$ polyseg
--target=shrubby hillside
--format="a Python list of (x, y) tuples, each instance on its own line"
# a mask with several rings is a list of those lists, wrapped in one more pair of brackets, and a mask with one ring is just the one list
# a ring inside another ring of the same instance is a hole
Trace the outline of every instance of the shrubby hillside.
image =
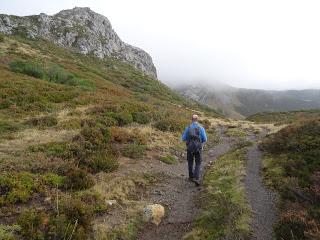
[(266, 184), (275, 189), (280, 193), (280, 214), (278, 222), (275, 228), (277, 239), (318, 239), (320, 235), (319, 229), (320, 229), (320, 170), (320, 119), (315, 120), (310, 120), (287, 126), (278, 132), (267, 137), (260, 145), (261, 149), (265, 152), (264, 169), (264, 177)]
[(196, 109), (200, 109), (210, 116), (219, 116), (215, 113), (183, 98), (158, 81), (122, 61), (111, 58), (98, 59), (91, 55), (86, 56), (67, 48), (62, 48), (40, 39), (29, 40), (19, 36), (8, 36), (0, 35), (0, 234), (0, 239), (83, 239), (96, 238), (100, 232), (96, 219), (111, 209), (105, 201), (112, 199), (120, 203), (124, 209), (130, 201), (130, 216), (125, 214), (125, 220), (119, 229), (102, 230), (105, 236), (109, 234), (114, 240), (119, 235), (129, 240), (137, 229), (140, 209), (138, 193), (155, 182), (158, 176), (130, 171), (137, 164), (141, 164), (145, 158), (177, 158), (183, 148), (179, 142), (180, 132), (189, 121), (190, 115)]

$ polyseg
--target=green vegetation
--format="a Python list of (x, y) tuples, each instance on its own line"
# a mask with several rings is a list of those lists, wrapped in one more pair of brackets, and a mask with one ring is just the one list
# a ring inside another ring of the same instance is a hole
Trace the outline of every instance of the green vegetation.
[(5, 240), (16, 240), (17, 238), (15, 233), (17, 233), (21, 231), (21, 230), (20, 226), (16, 225), (11, 226), (5, 225), (1, 225), (0, 223), (0, 239)]
[(260, 146), (265, 151), (264, 170), (264, 178), (266, 183), (271, 187), (279, 191), (281, 197), (280, 206), (280, 217), (275, 229), (277, 239), (316, 239), (320, 234), (320, 220), (319, 216), (320, 208), (319, 194), (320, 186), (320, 163), (319, 159), (320, 153), (320, 120), (313, 120), (289, 126), (266, 138)]
[(38, 127), (43, 128), (48, 127), (52, 127), (58, 124), (58, 120), (53, 116), (44, 116), (40, 117), (36, 117), (32, 118), (27, 121), (27, 124)]
[(1, 32), (0, 34), (0, 43), (3, 42), (4, 42), (4, 36)]
[(236, 137), (241, 138), (242, 136), (242, 138), (246, 136), (247, 135), (245, 131), (241, 128), (235, 128), (231, 127), (233, 128), (228, 128), (227, 132), (226, 130), (226, 135), (230, 137)]
[(270, 112), (258, 113), (248, 117), (247, 120), (252, 121), (258, 123), (267, 123), (286, 124), (290, 124), (303, 121), (308, 120), (316, 119), (320, 117), (320, 110), (303, 110), (299, 111), (281, 112)]
[(48, 81), (60, 84), (63, 84), (71, 86), (81, 86), (89, 88), (93, 88), (94, 84), (87, 80), (77, 78), (75, 75), (67, 71), (61, 67), (57, 65), (53, 65), (48, 67), (46, 67), (49, 63), (39, 61), (27, 60), (19, 60), (19, 59), (11, 62), (9, 66), (12, 71), (18, 73), (26, 74), (26, 75), (40, 79), (48, 80)]
[(165, 155), (167, 156), (161, 156), (160, 155), (159, 160), (167, 164), (176, 164), (178, 162), (176, 158), (170, 155)]
[(132, 143), (134, 144), (127, 144), (122, 148), (121, 152), (123, 156), (128, 157), (134, 159), (142, 159), (144, 157), (146, 149), (146, 147), (147, 146), (138, 144)]
[[(124, 62), (112, 58), (100, 60), (91, 56), (84, 56), (69, 49), (61, 48), (42, 40), (32, 40), (17, 36), (8, 36), (0, 47), (0, 139), (1, 143), (0, 170), (4, 173), (0, 177), (0, 202), (1, 222), (7, 225), (0, 227), (0, 239), (87, 239), (93, 235), (94, 219), (106, 210), (105, 199), (116, 199), (127, 212), (133, 207), (126, 202), (138, 201), (142, 190), (152, 182), (151, 177), (146, 178), (135, 176), (120, 178), (116, 172), (119, 166), (118, 159), (120, 155), (135, 159), (141, 159), (150, 151), (169, 150), (169, 146), (161, 142), (164, 137), (177, 142), (180, 132), (188, 122), (192, 111), (184, 107), (201, 109), (209, 116), (220, 116), (214, 112), (180, 96), (158, 81), (142, 73)], [(136, 214), (125, 216), (123, 229), (116, 234), (117, 238), (124, 237), (134, 239), (140, 221)], [(149, 137), (152, 132), (158, 134), (153, 138)], [(142, 161), (131, 161), (136, 164)]]
[(200, 197), (201, 201), (201, 212), (196, 221), (194, 229), (190, 233), (186, 235), (184, 239), (208, 239), (212, 240), (217, 239), (246, 239), (250, 236), (251, 232), (249, 224), (251, 216), (251, 210), (246, 200), (244, 190), (241, 181), (245, 173), (244, 166), (246, 150), (245, 148), (240, 148), (229, 152), (218, 159), (206, 172), (204, 179), (204, 186), (205, 190)]

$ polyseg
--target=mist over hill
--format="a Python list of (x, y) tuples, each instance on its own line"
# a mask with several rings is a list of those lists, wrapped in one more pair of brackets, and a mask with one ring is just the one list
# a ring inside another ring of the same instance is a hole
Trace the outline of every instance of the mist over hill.
[(191, 84), (175, 86), (175, 89), (184, 96), (193, 99), (214, 109), (230, 117), (237, 118), (242, 118), (261, 112), (274, 112), (300, 110), (315, 109), (320, 108), (320, 90), (313, 89), (301, 90), (285, 90), (283, 91), (269, 90), (251, 89), (237, 88), (219, 83), (215, 85), (206, 83), (204, 84)]

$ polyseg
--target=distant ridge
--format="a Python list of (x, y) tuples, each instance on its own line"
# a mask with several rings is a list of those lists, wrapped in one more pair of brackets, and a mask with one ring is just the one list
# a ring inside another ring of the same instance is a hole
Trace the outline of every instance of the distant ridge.
[(195, 100), (217, 110), (221, 113), (234, 118), (241, 119), (260, 112), (277, 112), (299, 110), (320, 109), (320, 90), (315, 90), (311, 89), (307, 90), (288, 90), (282, 91), (234, 88), (226, 85), (222, 87), (220, 83), (218, 87), (206, 85), (181, 85), (175, 89), (184, 96)]

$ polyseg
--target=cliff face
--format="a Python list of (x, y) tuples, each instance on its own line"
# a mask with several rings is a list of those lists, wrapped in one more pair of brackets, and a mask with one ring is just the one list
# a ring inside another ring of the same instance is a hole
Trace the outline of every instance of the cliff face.
[(29, 38), (43, 38), (63, 47), (72, 47), (84, 54), (94, 54), (97, 58), (111, 57), (115, 57), (131, 64), (147, 74), (157, 78), (156, 69), (149, 54), (144, 51), (123, 42), (112, 28), (111, 24), (107, 18), (94, 12), (88, 8), (76, 8), (69, 10), (64, 10), (56, 14), (51, 16), (44, 14), (22, 17), (0, 14), (0, 32), (7, 34), (22, 34)]

